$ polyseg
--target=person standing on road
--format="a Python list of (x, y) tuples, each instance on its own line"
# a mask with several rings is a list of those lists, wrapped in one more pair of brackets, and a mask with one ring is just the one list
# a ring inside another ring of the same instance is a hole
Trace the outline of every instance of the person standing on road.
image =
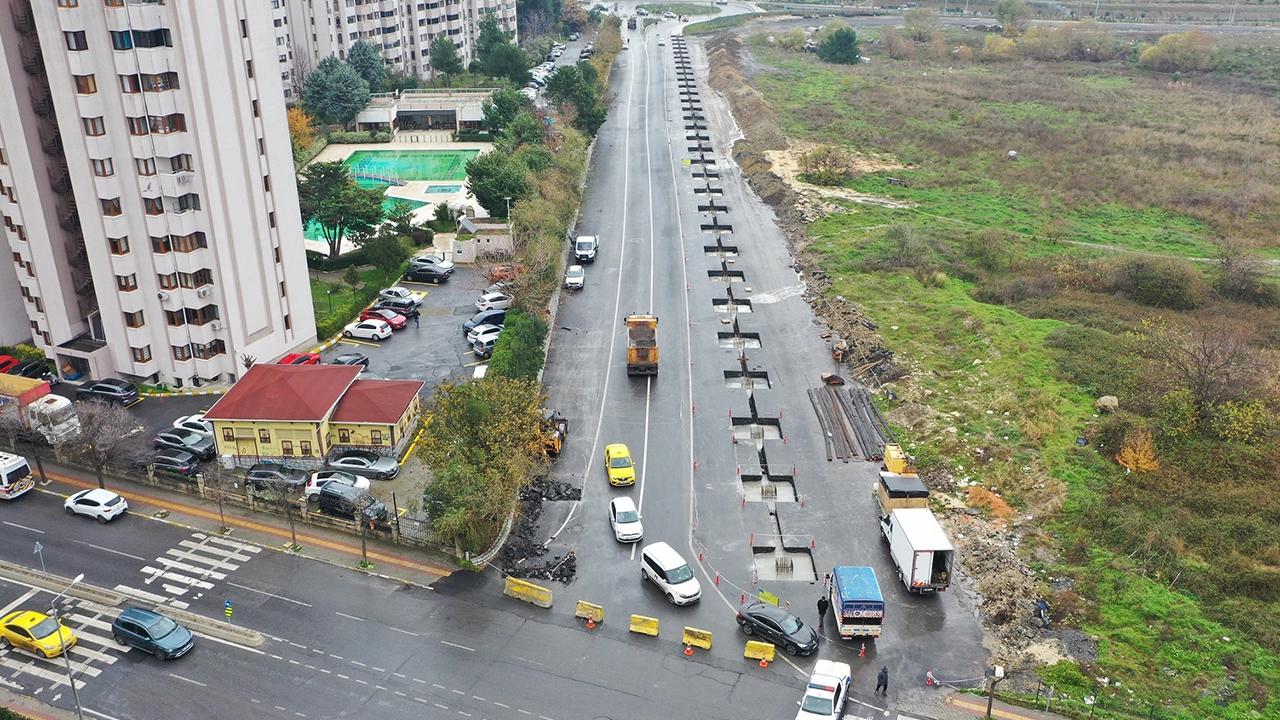
[(420, 315), (416, 314), (415, 314), (413, 318), (415, 325), (415, 329), (420, 328)]
[(821, 628), (824, 624), (825, 615), (829, 607), (830, 603), (827, 597), (822, 595), (817, 602), (817, 606), (819, 621), (819, 627)]
[(887, 665), (882, 667), (877, 676), (877, 684), (875, 688), (875, 694), (887, 695), (888, 673)]

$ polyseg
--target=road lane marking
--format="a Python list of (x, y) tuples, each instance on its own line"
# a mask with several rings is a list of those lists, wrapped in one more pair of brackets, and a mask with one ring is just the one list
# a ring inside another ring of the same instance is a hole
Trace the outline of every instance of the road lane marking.
[(75, 539), (71, 539), (72, 542), (91, 547), (102, 551), (136, 560), (140, 562), (148, 562), (148, 559), (144, 557), (105, 547), (97, 544)]
[(340, 678), (345, 680), (349, 680), (352, 679), (348, 675), (340, 673), (336, 673), (336, 676)]
[(17, 528), (25, 530), (39, 534), (45, 534), (45, 531), (33, 528), (15, 523), (7, 521), (3, 521), (4, 524)]
[(432, 683), (432, 687), (439, 689), (444, 690), (448, 689), (445, 686), (434, 683)]
[(446, 645), (471, 652), (475, 652), (474, 648), (469, 647), (453, 643), (445, 640), (441, 640), (440, 642)]
[(335, 614), (339, 615), (339, 616), (354, 620), (361, 622), (365, 622), (366, 621), (362, 618), (344, 613), (339, 611), (335, 611)]
[(448, 706), (438, 703), (433, 703), (435, 707), (440, 708), (438, 709), (449, 710)]
[(486, 702), (488, 701), (484, 698), (479, 696), (471, 695), (472, 698), (482, 702)]
[(87, 707), (81, 707), (83, 712), (105, 720), (118, 720), (113, 716), (105, 714)]
[(18, 606), (24, 603), (39, 592), (41, 592), (41, 590), (37, 588), (33, 588), (4, 607), (0, 609), (0, 616), (6, 615)]
[(375, 672), (383, 673), (386, 672), (385, 669), (377, 667), (378, 666), (371, 666), (370, 669)]
[(350, 663), (359, 667), (368, 667), (367, 665), (361, 662), (355, 660), (351, 660)]
[(192, 684), (202, 687), (207, 687), (207, 684), (199, 681), (188, 678), (172, 673), (168, 673), (169, 676), (176, 679)]
[(510, 709), (510, 706), (506, 704), (496, 701), (494, 701), (493, 705), (506, 709)]
[(313, 607), (311, 604), (247, 586), (232, 582), (228, 580), (226, 584), (246, 590), (264, 595), (272, 598), (281, 600), (307, 607)]

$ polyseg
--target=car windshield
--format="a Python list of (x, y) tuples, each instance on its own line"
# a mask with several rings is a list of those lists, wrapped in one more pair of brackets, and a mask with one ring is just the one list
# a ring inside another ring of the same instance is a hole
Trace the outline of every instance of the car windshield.
[(640, 519), (636, 511), (622, 511), (617, 513), (617, 523), (633, 523), (638, 521)]
[(685, 582), (693, 578), (693, 573), (688, 565), (683, 565), (668, 572), (668, 583), (675, 584)]
[(167, 617), (163, 617), (150, 627), (150, 633), (153, 639), (160, 639), (167, 636), (175, 631), (178, 627), (177, 623), (173, 620)]
[(801, 707), (802, 711), (818, 714), (824, 716), (830, 716), (833, 712), (832, 702), (831, 698), (820, 697), (815, 695), (807, 694), (803, 699)]
[(30, 629), (32, 636), (38, 639), (54, 635), (57, 631), (57, 622), (52, 618), (47, 618)]
[(788, 635), (792, 635), (796, 633), (801, 629), (802, 625), (798, 618), (792, 615), (787, 615), (776, 619), (783, 633)]
[(581, 241), (577, 243), (577, 250), (590, 250), (592, 247), (592, 243), (589, 241)]
[(629, 468), (633, 466), (629, 457), (617, 457), (610, 460), (610, 468)]

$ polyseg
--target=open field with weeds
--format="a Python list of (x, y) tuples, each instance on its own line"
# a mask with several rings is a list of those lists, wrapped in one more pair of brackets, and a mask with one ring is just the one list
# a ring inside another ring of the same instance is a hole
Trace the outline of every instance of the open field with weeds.
[[(749, 39), (750, 83), (773, 110), (784, 135), (809, 147), (827, 144), (849, 154), (851, 169), (874, 157), (888, 170), (851, 170), (837, 189), (897, 202), (865, 203), (834, 193), (822, 198), (830, 213), (807, 226), (805, 251), (831, 279), (830, 294), (860, 305), (905, 370), (884, 410), (925, 406), (899, 428), (926, 477), (950, 477), (991, 517), (1008, 501), (1027, 564), (1038, 571), (1056, 620), (1097, 640), (1097, 654), (1018, 671), (1040, 677), (1071, 697), (1065, 707), (1097, 717), (1280, 718), (1280, 396), (1275, 379), (1280, 348), (1280, 294), (1274, 277), (1280, 244), (1280, 110), (1268, 43), (1217, 45), (1209, 69), (1177, 76), (1136, 67), (1140, 46), (1084, 27), (1080, 32), (1117, 50), (1106, 62), (1048, 58), (1019, 38), (1014, 59), (982, 61), (982, 42), (952, 34), (897, 46), (892, 59), (879, 32), (862, 48), (870, 63), (840, 67), (768, 44), (762, 33)], [(1100, 396), (1115, 396), (1118, 408), (1095, 406)], [(1052, 38), (1071, 47), (1073, 28)], [(738, 118), (751, 141), (752, 122)]]

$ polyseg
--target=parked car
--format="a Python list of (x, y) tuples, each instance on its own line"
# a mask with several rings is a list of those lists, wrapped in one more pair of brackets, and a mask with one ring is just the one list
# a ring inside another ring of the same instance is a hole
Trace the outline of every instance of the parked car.
[(105, 523), (119, 516), (127, 511), (128, 507), (127, 502), (118, 494), (109, 490), (98, 488), (93, 488), (75, 493), (68, 497), (64, 503), (64, 509), (66, 513), (74, 515), (83, 515), (97, 519), (101, 523)]
[(420, 314), (417, 304), (410, 300), (400, 300), (384, 299), (377, 302), (372, 309), (383, 309), (390, 310), (403, 316), (408, 319), (417, 318)]
[(571, 291), (581, 290), (585, 285), (585, 269), (580, 265), (571, 265), (566, 271), (564, 282), (564, 288)]
[(388, 522), (390, 515), (384, 503), (373, 499), (366, 491), (343, 483), (331, 482), (322, 487), (318, 495), (317, 504), (321, 511), (353, 521), (356, 514), (363, 505), (363, 515), (369, 522), (380, 524)]
[(511, 296), (498, 292), (482, 294), (475, 303), (476, 311), (481, 311), (495, 309), (509, 309), (513, 303), (513, 299)]
[(425, 298), (425, 294), (421, 292), (415, 292), (401, 286), (394, 286), (379, 291), (379, 297), (383, 299), (409, 300), (415, 303), (415, 305), (421, 305)]
[(305, 486), (308, 475), (304, 470), (279, 463), (269, 462), (260, 462), (250, 467), (246, 474), (246, 486), (255, 491), (282, 489), (290, 493), (300, 492)]
[(668, 19), (674, 19), (678, 16), (674, 12), (668, 11), (663, 13), (663, 18)]
[(347, 338), (357, 338), (373, 340), (381, 340), (391, 337), (393, 330), (387, 322), (380, 320), (364, 320), (347, 324), (343, 331), (343, 336)]
[(399, 471), (399, 465), (395, 458), (384, 456), (371, 451), (351, 448), (340, 448), (332, 451), (326, 460), (326, 468), (344, 470), (350, 473), (380, 480), (388, 480), (397, 476)]
[(137, 389), (132, 383), (121, 379), (109, 378), (90, 382), (78, 388), (76, 395), (76, 400), (96, 400), (128, 406), (137, 401), (139, 396)]
[(634, 485), (636, 478), (635, 469), (631, 454), (627, 445), (622, 443), (614, 443), (606, 446), (604, 452), (604, 461), (609, 483), (614, 486)]
[(193, 477), (198, 472), (200, 460), (193, 454), (185, 450), (173, 448), (167, 448), (158, 451), (151, 455), (150, 461), (156, 470), (169, 472), (187, 477)]
[(189, 630), (172, 619), (155, 611), (138, 607), (128, 607), (123, 610), (112, 623), (112, 635), (117, 644), (132, 646), (149, 653), (162, 660), (176, 659), (184, 655), (194, 647), (194, 636)]
[(580, 37), (580, 33), (574, 32), (568, 36), (568, 40), (571, 42), (577, 41)]
[(59, 657), (65, 650), (77, 645), (77, 638), (73, 632), (58, 621), (39, 612), (28, 610), (16, 610), (0, 618), (0, 646), (18, 648), (48, 658)]
[(513, 282), (505, 280), (502, 280), (493, 282), (483, 290), (485, 293), (494, 292), (501, 292), (505, 294), (513, 287)]
[(798, 703), (800, 708), (795, 720), (836, 720), (841, 717), (847, 700), (852, 678), (852, 670), (850, 664), (826, 660), (818, 660), (815, 664), (813, 672), (806, 686), (804, 695)]
[(492, 310), (485, 310), (477, 313), (470, 319), (463, 324), (463, 331), (464, 335), (468, 333), (474, 328), (479, 325), (487, 324), (500, 325), (504, 323), (507, 311), (503, 309), (494, 309)]
[(0, 373), (7, 373), (11, 370), (20, 366), (23, 362), (12, 356), (8, 355), (0, 355)]
[(678, 605), (686, 605), (699, 601), (701, 594), (700, 585), (692, 570), (682, 557), (667, 542), (657, 542), (645, 546), (641, 553), (641, 564), (642, 578), (654, 583), (666, 596), (671, 603)]
[(47, 360), (29, 360), (7, 371), (11, 374), (34, 379), (39, 379), (47, 381), (54, 385), (60, 382), (56, 372)]
[(480, 337), (472, 343), (472, 351), (475, 356), (482, 360), (489, 359), (492, 355), (498, 337), (497, 333)]
[(182, 416), (175, 420), (172, 426), (175, 428), (183, 429), (198, 433), (212, 438), (214, 432), (214, 428), (210, 422), (204, 419), (204, 412), (190, 415)]
[(157, 433), (154, 439), (154, 445), (158, 448), (172, 448), (187, 451), (200, 458), (206, 460), (213, 458), (216, 454), (216, 446), (212, 437), (190, 430), (173, 428)]
[(452, 271), (443, 271), (429, 265), (411, 266), (406, 272), (404, 278), (406, 281), (413, 282), (437, 284), (447, 281)]
[(633, 500), (629, 497), (623, 496), (612, 500), (609, 507), (609, 521), (615, 535), (616, 540), (620, 542), (637, 542), (643, 538), (643, 529), (640, 515)]
[(335, 357), (330, 362), (330, 364), (339, 365), (359, 365), (367, 368), (369, 363), (369, 357), (361, 353), (354, 353), (345, 353)]
[(381, 320), (387, 323), (394, 330), (402, 330), (407, 324), (407, 320), (405, 316), (393, 310), (382, 308), (370, 308), (363, 311), (359, 317), (359, 320)]
[(342, 470), (322, 470), (311, 474), (306, 483), (303, 495), (309, 500), (317, 499), (321, 489), (330, 483), (336, 482), (352, 486), (359, 490), (367, 491), (371, 485), (368, 478), (358, 476)]
[(466, 341), (469, 345), (474, 343), (476, 339), (482, 335), (500, 331), (505, 326), (492, 324), (481, 324), (466, 332)]
[(418, 267), (431, 267), (445, 273), (451, 274), (455, 268), (455, 264), (451, 261), (429, 254), (421, 254), (411, 258), (409, 262), (411, 268)]
[(777, 606), (761, 602), (750, 602), (740, 607), (737, 614), (737, 623), (746, 635), (758, 635), (766, 641), (784, 649), (789, 655), (810, 655), (818, 649), (819, 637), (816, 631), (803, 623), (797, 616)]
[(316, 365), (321, 363), (321, 358), (319, 354), (315, 353), (291, 353), (281, 358), (277, 364), (292, 365)]
[(476, 329), (475, 336), (471, 340), (473, 346), (477, 343), (495, 343), (503, 330), (504, 326), (484, 325)]
[(537, 99), (537, 91), (540, 86), (530, 80), (530, 84), (519, 91), (519, 94), (531, 102)]
[(580, 263), (593, 263), (596, 257), (598, 248), (598, 236), (577, 236), (574, 247), (574, 257)]

